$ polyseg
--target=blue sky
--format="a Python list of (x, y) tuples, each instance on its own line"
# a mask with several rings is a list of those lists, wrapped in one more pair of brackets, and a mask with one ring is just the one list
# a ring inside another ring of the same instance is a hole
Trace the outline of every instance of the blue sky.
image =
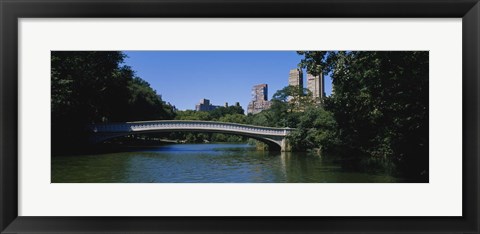
[[(136, 75), (150, 83), (151, 87), (161, 95), (163, 100), (171, 103), (181, 110), (194, 109), (199, 100), (203, 98), (209, 99), (213, 105), (222, 105), (227, 102), (231, 105), (238, 101), (245, 110), (251, 98), (251, 92), (252, 86), (263, 83), (268, 84), (268, 92), (269, 100), (276, 91), (288, 85), (289, 70), (297, 67), (302, 57), (294, 51), (124, 51), (127, 56), (125, 63), (135, 71)], [(331, 92), (331, 81), (329, 76), (325, 78), (325, 91), (328, 96)], [(304, 86), (306, 86), (306, 73), (304, 73)]]

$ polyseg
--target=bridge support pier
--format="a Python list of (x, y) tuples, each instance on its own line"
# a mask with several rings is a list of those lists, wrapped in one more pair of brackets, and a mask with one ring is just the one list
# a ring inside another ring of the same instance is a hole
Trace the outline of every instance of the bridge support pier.
[(291, 152), (292, 148), (291, 150), (291, 146), (289, 140), (287, 138), (283, 138), (281, 142), (281, 152)]

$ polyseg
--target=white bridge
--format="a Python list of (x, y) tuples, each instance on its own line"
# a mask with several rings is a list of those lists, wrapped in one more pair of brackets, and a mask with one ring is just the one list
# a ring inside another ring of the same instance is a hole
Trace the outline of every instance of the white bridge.
[(249, 137), (266, 143), (270, 149), (279, 149), (282, 151), (288, 151), (289, 146), (286, 138), (292, 129), (288, 128), (276, 128), (250, 125), (222, 122), (206, 121), (184, 120), (163, 120), (159, 121), (145, 121), (118, 123), (94, 124), (89, 126), (89, 128), (92, 133), (92, 143), (98, 143), (112, 138), (139, 133), (164, 132), (175, 132), (184, 131), (195, 132), (218, 133), (239, 135)]

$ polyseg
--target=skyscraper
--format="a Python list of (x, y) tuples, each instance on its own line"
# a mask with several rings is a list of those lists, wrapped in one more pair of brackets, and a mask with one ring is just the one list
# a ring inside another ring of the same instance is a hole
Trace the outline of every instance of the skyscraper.
[(303, 88), (303, 73), (301, 69), (299, 68), (295, 68), (297, 69), (291, 69), (289, 73), (289, 86), (297, 86), (301, 88)]
[(268, 99), (268, 85), (266, 84), (260, 84), (258, 85), (253, 86), (252, 91), (252, 100), (248, 105), (247, 109), (247, 113), (250, 113), (255, 114), (267, 109), (271, 107), (271, 103)]
[(268, 99), (268, 84), (261, 84), (253, 86), (252, 91), (252, 100), (259, 101), (267, 101)]
[(323, 74), (321, 71), (320, 74), (316, 76), (315, 76), (311, 74), (307, 73), (307, 89), (312, 93), (312, 97), (317, 100), (320, 100), (325, 97), (324, 79)]

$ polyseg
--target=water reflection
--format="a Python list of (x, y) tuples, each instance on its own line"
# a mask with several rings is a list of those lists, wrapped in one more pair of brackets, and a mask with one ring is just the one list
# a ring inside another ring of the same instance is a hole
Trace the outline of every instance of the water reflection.
[(180, 144), (157, 147), (133, 149), (129, 152), (93, 155), (52, 157), (52, 183), (70, 182), (85, 183), (348, 183), (397, 182), (397, 179), (387, 175), (362, 173), (345, 170), (337, 163), (329, 162), (317, 156), (304, 153), (288, 153), (256, 151), (254, 146), (246, 144)]

